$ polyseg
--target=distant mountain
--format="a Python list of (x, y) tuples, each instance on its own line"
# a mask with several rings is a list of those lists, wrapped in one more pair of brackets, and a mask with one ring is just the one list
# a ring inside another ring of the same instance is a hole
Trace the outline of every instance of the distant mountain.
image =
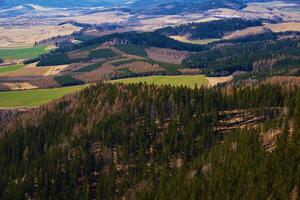
[[(238, 5), (242, 3), (257, 1), (264, 1), (262, 0), (50, 0), (0, 0), (0, 8), (7, 8), (25, 4), (34, 4), (42, 6), (51, 7), (80, 7), (103, 6), (119, 6), (132, 5), (140, 7), (141, 5), (144, 10), (146, 4), (149, 8), (149, 6), (168, 5), (175, 5), (181, 3), (182, 5), (187, 4), (186, 7), (189, 3), (192, 6), (196, 6), (199, 10), (202, 6), (203, 9), (209, 5), (213, 7), (214, 6), (222, 6), (230, 4), (234, 6)], [(204, 2), (204, 7), (203, 5)]]
[(0, 7), (12, 7), (25, 4), (34, 4), (42, 6), (51, 7), (82, 7), (87, 6), (85, 7), (94, 6), (106, 6), (115, 5), (126, 2), (126, 0), (50, 0), (52, 1), (44, 0), (4, 0), (0, 1)]

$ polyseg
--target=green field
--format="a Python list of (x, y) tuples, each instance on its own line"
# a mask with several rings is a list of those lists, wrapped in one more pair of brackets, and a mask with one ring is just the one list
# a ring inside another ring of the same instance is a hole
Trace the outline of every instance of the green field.
[(158, 76), (140, 77), (121, 79), (110, 81), (113, 83), (123, 83), (127, 84), (136, 83), (142, 83), (160, 85), (182, 86), (186, 86), (192, 88), (196, 87), (195, 86), (195, 85), (199, 86), (206, 85), (208, 84), (208, 80), (202, 75), (182, 75), (178, 76)]
[(3, 73), (17, 70), (21, 69), (25, 66), (21, 64), (17, 64), (19, 65), (14, 65), (10, 66), (0, 67), (0, 73)]
[(61, 88), (47, 89), (23, 90), (25, 91), (14, 91), (0, 92), (0, 107), (26, 107), (39, 106), (47, 103), (55, 99), (58, 99), (69, 93), (76, 92), (88, 86), (86, 85), (82, 85), (78, 86), (66, 87)]
[(45, 45), (41, 45), (32, 47), (24, 48), (4, 48), (0, 49), (0, 58), (1, 58), (5, 60), (26, 59), (33, 58), (38, 56), (44, 53), (49, 52), (49, 49), (46, 48), (49, 46)]
[(115, 47), (120, 50), (128, 54), (135, 55), (143, 57), (147, 57), (147, 53), (143, 47), (141, 46), (133, 45), (130, 44), (126, 45), (116, 45)]

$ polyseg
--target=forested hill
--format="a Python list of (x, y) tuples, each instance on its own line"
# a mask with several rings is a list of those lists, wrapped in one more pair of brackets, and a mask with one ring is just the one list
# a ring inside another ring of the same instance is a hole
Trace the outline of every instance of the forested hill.
[(167, 27), (160, 29), (159, 28), (156, 32), (169, 36), (183, 36), (188, 35), (188, 38), (192, 40), (200, 39), (217, 38), (221, 38), (225, 35), (237, 30), (241, 30), (250, 27), (261, 26), (262, 24), (262, 20), (249, 20), (237, 18), (233, 18), (231, 19), (219, 20), (207, 22), (197, 23), (192, 23), (184, 24), (174, 27)]
[(101, 84), (86, 89), (79, 93), (45, 106), (1, 122), (0, 157), (0, 199), (153, 199), (287, 199), (299, 197), (298, 190), (300, 182), (300, 150), (300, 90), (292, 87), (288, 91), (280, 86), (262, 85), (228, 90), (215, 88), (211, 89), (200, 88), (190, 89), (184, 87), (176, 88), (167, 86), (161, 87), (142, 85), (123, 85)]

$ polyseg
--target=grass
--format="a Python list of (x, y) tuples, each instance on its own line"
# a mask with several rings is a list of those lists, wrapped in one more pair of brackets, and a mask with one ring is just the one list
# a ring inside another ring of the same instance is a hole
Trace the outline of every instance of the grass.
[(181, 75), (179, 76), (158, 76), (140, 77), (132, 78), (120, 79), (111, 81), (109, 82), (116, 83), (133, 84), (138, 83), (142, 83), (160, 85), (182, 86), (186, 86), (190, 88), (194, 88), (196, 84), (198, 86), (206, 85), (208, 84), (208, 80), (202, 75)]
[(25, 66), (21, 64), (17, 64), (19, 65), (14, 65), (10, 66), (0, 67), (0, 73), (2, 73), (14, 71), (21, 69)]
[(208, 39), (191, 40), (190, 40), (185, 36), (170, 36), (170, 38), (171, 38), (178, 41), (186, 43), (193, 44), (203, 45), (215, 42), (221, 40), (221, 39), (214, 38)]
[(129, 45), (116, 45), (115, 47), (120, 50), (128, 54), (135, 55), (143, 57), (147, 57), (147, 53), (142, 46), (140, 46), (128, 44)]
[(42, 54), (50, 51), (47, 45), (41, 45), (37, 46), (24, 48), (4, 48), (0, 49), (0, 57), (5, 60), (11, 60), (24, 59), (28, 59), (32, 58), (37, 57)]
[(0, 107), (28, 107), (39, 106), (47, 103), (55, 99), (59, 99), (67, 94), (74, 92), (79, 91), (88, 86), (86, 85), (81, 85), (79, 86), (65, 87), (61, 88), (47, 89), (23, 90), (25, 91), (16, 91), (0, 92)]

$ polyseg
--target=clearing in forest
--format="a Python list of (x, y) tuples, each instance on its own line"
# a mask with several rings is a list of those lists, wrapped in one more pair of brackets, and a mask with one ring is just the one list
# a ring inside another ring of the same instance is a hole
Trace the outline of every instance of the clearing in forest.
[(4, 108), (17, 107), (28, 107), (39, 106), (47, 103), (53, 100), (58, 99), (62, 97), (67, 94), (81, 90), (88, 86), (89, 85), (79, 85), (81, 86), (63, 87), (62, 88), (44, 89), (25, 90), (23, 91), (14, 91), (0, 92), (0, 107)]
[(123, 83), (127, 84), (136, 83), (142, 83), (160, 85), (182, 86), (186, 86), (192, 88), (196, 87), (195, 86), (195, 85), (200, 86), (205, 86), (209, 83), (206, 77), (202, 75), (181, 75), (177, 76), (158, 76), (140, 77), (121, 79), (110, 81), (113, 83)]

